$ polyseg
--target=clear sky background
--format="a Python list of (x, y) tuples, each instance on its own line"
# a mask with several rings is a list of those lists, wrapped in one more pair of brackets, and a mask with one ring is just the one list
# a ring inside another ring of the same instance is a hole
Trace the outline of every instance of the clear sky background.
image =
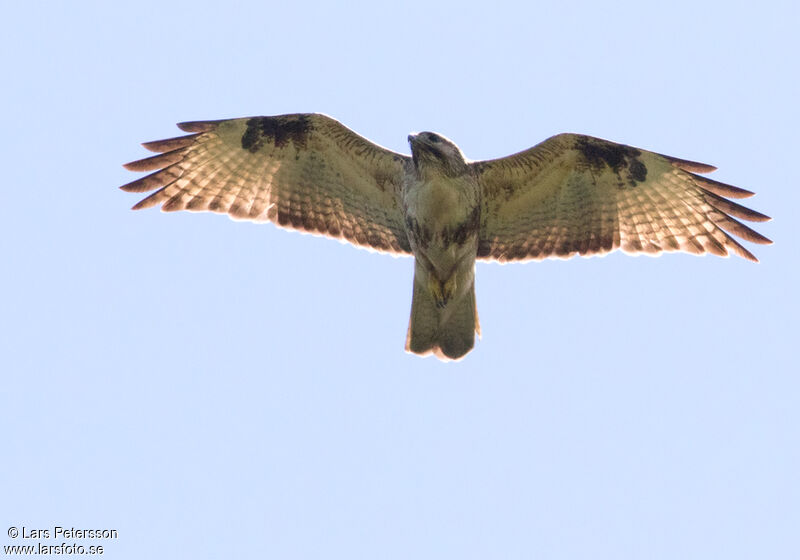
[[(0, 207), (0, 429), (0, 545), (37, 543), (5, 536), (8, 528), (117, 528), (120, 538), (101, 542), (108, 558), (245, 558), (796, 559), (800, 553), (800, 383), (798, 376), (798, 161), (800, 17), (796, 2), (414, 2), (195, 2), (6, 2), (2, 21), (2, 203)], [(558, 132), (581, 132), (719, 166), (714, 178), (758, 192), (746, 204), (775, 218), (757, 228), (776, 244), (750, 247), (762, 262), (671, 254), (657, 259), (622, 255), (515, 265), (478, 264), (476, 283), (483, 338), (463, 362), (446, 364), (403, 352), (411, 296), (413, 263), (267, 225), (240, 224), (218, 215), (128, 210), (139, 198), (115, 188), (138, 177), (120, 164), (149, 155), (138, 143), (180, 135), (176, 121), (288, 113), (326, 112), (373, 141), (408, 154), (407, 133), (427, 129), (452, 137), (472, 160), (518, 152)]]

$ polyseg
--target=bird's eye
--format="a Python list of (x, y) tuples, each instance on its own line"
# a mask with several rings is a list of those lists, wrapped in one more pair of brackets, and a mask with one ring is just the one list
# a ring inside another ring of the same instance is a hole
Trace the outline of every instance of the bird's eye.
[(439, 137), (435, 135), (431, 135), (429, 138), (429, 139), (432, 143), (436, 143), (440, 142), (440, 138)]

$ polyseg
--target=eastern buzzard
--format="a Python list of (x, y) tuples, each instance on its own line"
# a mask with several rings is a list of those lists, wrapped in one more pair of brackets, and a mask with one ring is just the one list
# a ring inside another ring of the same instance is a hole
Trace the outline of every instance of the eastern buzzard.
[(332, 237), (377, 251), (415, 256), (415, 276), (406, 350), (421, 355), (432, 353), (444, 360), (461, 358), (472, 349), (478, 326), (474, 286), (475, 259), (505, 262), (602, 254), (619, 248), (628, 253), (674, 251), (725, 256), (731, 252), (753, 261), (758, 260), (732, 236), (763, 245), (771, 241), (734, 218), (760, 222), (770, 218), (727, 199), (752, 196), (751, 192), (701, 177), (715, 167), (578, 134), (560, 134), (517, 154), (495, 160), (469, 161), (449, 139), (429, 131), (408, 136), (412, 156), (396, 153), (372, 143), (331, 118), (320, 114), (296, 114), (276, 116), (179, 123), (190, 135), (143, 144), (159, 155), (125, 164), (130, 171), (156, 171), (120, 188), (129, 192), (156, 191), (134, 206), (134, 210), (160, 205), (163, 211), (187, 210), (226, 213), (235, 219), (273, 222), (278, 226)]

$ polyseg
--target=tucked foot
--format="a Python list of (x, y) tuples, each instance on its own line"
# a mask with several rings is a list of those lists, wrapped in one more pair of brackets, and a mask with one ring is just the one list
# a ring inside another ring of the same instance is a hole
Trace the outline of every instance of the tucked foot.
[(452, 298), (456, 291), (457, 283), (454, 275), (453, 275), (443, 283), (433, 276), (429, 277), (428, 287), (437, 308), (444, 308)]

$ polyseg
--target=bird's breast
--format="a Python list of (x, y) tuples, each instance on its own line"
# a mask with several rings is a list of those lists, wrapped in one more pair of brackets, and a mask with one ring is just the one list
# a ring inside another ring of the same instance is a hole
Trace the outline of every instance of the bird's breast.
[(406, 214), (425, 224), (429, 227), (437, 230), (461, 224), (467, 219), (477, 205), (478, 201), (476, 184), (468, 178), (462, 177), (456, 178), (441, 177), (437, 178), (415, 181), (408, 185), (405, 195)]

